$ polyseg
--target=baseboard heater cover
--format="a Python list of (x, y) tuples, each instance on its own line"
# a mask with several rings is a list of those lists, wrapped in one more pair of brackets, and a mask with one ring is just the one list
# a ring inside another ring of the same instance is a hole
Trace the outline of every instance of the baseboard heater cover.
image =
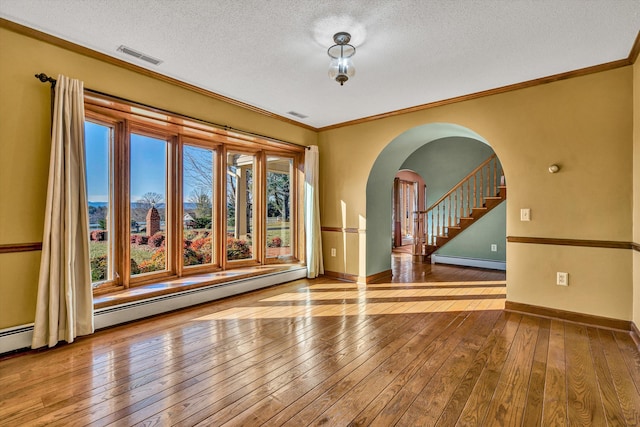
[(506, 262), (502, 261), (469, 258), (437, 255), (435, 254), (431, 256), (431, 264), (447, 264), (471, 267), (483, 268), (506, 271)]
[[(294, 269), (257, 276), (189, 290), (103, 308), (94, 311), (94, 324), (96, 330), (195, 305), (283, 283), (304, 278), (306, 277), (306, 268), (302, 267)], [(33, 323), (0, 330), (0, 354), (30, 347), (33, 333)]]
[(0, 354), (6, 353), (12, 351), (30, 347), (33, 333), (33, 323), (27, 324), (0, 330)]

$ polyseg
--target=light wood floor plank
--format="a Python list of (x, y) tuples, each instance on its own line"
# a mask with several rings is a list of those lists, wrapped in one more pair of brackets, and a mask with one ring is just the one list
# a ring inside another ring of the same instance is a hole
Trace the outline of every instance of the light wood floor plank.
[(410, 328), (399, 332), (394, 340), (385, 346), (381, 348), (373, 355), (346, 375), (338, 382), (329, 388), (316, 398), (308, 405), (296, 414), (284, 424), (292, 426), (307, 425), (312, 425), (314, 420), (321, 418), (317, 422), (323, 423), (331, 421), (327, 419), (325, 422), (321, 417), (323, 412), (327, 410), (335, 401), (340, 400), (342, 405), (345, 396), (357, 383), (361, 381), (369, 375), (379, 366), (410, 342), (413, 337), (417, 335), (424, 326), (423, 322), (415, 322)]
[(517, 332), (504, 365), (484, 422), (488, 425), (498, 425), (502, 426), (521, 425), (525, 406), (526, 393), (528, 386), (535, 349), (535, 344), (540, 321), (529, 317), (524, 317)]
[(459, 318), (455, 324), (451, 324), (454, 328), (451, 332), (447, 332), (439, 337), (430, 348), (430, 352), (424, 362), (401, 390), (393, 396), (389, 403), (385, 407), (372, 421), (372, 425), (382, 426), (395, 424), (411, 406), (413, 402), (439, 369), (448, 359), (454, 350), (464, 338), (466, 333), (471, 329), (471, 322), (465, 322), (465, 318)]
[[(637, 354), (632, 348), (624, 346), (620, 348), (617, 346), (628, 338), (617, 333), (612, 333), (611, 331), (599, 330), (598, 335), (602, 344), (602, 348), (611, 376), (611, 380), (615, 389), (622, 414), (622, 416), (628, 426), (636, 425), (640, 426), (640, 394), (634, 383), (628, 380), (633, 377), (631, 365), (627, 363), (638, 359)], [(613, 399), (613, 397), (607, 394), (606, 400)], [(609, 393), (607, 388), (603, 393)], [(624, 351), (630, 349), (633, 351)]]
[(496, 322), (492, 331), (487, 336), (480, 350), (474, 359), (470, 367), (462, 378), (458, 386), (442, 412), (435, 425), (443, 427), (448, 426), (455, 425), (459, 418), (473, 390), (479, 379), (481, 373), (488, 363), (492, 351), (497, 344), (497, 341), (505, 327), (507, 322), (505, 315), (501, 315)]
[(543, 421), (541, 425), (566, 426), (568, 421), (567, 416), (567, 392), (566, 373), (565, 350), (565, 323), (552, 319), (550, 327), (549, 347), (547, 361), (544, 396), (543, 397)]
[(547, 319), (541, 319), (533, 358), (533, 363), (527, 391), (527, 403), (524, 410), (523, 421), (522, 426), (542, 426), (543, 404), (543, 398), (544, 394), (550, 331), (550, 321)]
[[(240, 336), (233, 336), (228, 343), (222, 342), (220, 348), (211, 348), (205, 357), (206, 362), (200, 366), (191, 364), (195, 360), (191, 360), (186, 363), (168, 364), (164, 370), (156, 368), (151, 378), (145, 377), (144, 381), (128, 381), (120, 386), (102, 388), (93, 393), (85, 394), (83, 400), (75, 403), (74, 410), (74, 416), (81, 417), (91, 417), (92, 423), (109, 413), (117, 413), (122, 405), (127, 405), (128, 410), (134, 409), (138, 406), (147, 406), (166, 390), (170, 391), (174, 388), (185, 387), (194, 382), (200, 384), (202, 379), (215, 375), (228, 375), (247, 366), (251, 366), (252, 358), (256, 354), (264, 354), (263, 352), (278, 348), (282, 343), (273, 338), (265, 336), (261, 338), (259, 333)], [(63, 419), (68, 415), (64, 407), (58, 411), (52, 411), (41, 419), (51, 424), (57, 419)], [(92, 404), (96, 399), (103, 400), (110, 400), (112, 405), (108, 408), (96, 408)], [(300, 322), (298, 334), (306, 332), (312, 325), (303, 326)], [(136, 372), (135, 366), (129, 368), (126, 373)], [(163, 376), (170, 376), (169, 380), (162, 381)], [(190, 378), (189, 382), (182, 384), (184, 378)]]
[(215, 375), (201, 378), (197, 385), (187, 388), (166, 389), (155, 396), (153, 403), (147, 400), (133, 414), (130, 410), (120, 411), (105, 419), (109, 421), (115, 421), (121, 425), (132, 425), (146, 419), (151, 416), (160, 419), (171, 419), (177, 417), (185, 411), (196, 411), (198, 407), (204, 404), (208, 405), (220, 399), (224, 399), (255, 378), (253, 372), (247, 369), (249, 366), (259, 372), (268, 370), (270, 375), (276, 375), (281, 374), (292, 365), (302, 362), (318, 353), (326, 350), (325, 339), (330, 338), (335, 327), (324, 328), (317, 334), (310, 334), (304, 338), (304, 343), (293, 341), (282, 341), (285, 345), (264, 351), (248, 360), (246, 364), (217, 371)]
[[(229, 424), (248, 425), (258, 425), (268, 421), (268, 424), (277, 424), (288, 420), (287, 413), (292, 414), (296, 413), (295, 409), (290, 408), (302, 408), (322, 393), (322, 388), (317, 386), (311, 389), (308, 387), (316, 383), (310, 380), (314, 377), (308, 376), (302, 378), (277, 391), (267, 398), (230, 420)], [(448, 330), (448, 326), (452, 321), (451, 317), (443, 313), (431, 317), (431, 322), (422, 330), (429, 331), (429, 335), (423, 338), (425, 345), (429, 344), (435, 337)], [(287, 411), (284, 411), (278, 415), (277, 419), (270, 420), (275, 412), (274, 408), (284, 408), (287, 407)], [(328, 379), (326, 385), (330, 384), (331, 379)], [(323, 372), (320, 369), (318, 373)]]
[(483, 312), (474, 312), (465, 320), (471, 327), (465, 334), (463, 338), (454, 349), (449, 357), (417, 395), (411, 405), (399, 420), (399, 425), (435, 425), (454, 392), (460, 386), (465, 374), (472, 365), (473, 360), (481, 347), (483, 342), (495, 324), (501, 313), (485, 311)]
[(565, 343), (567, 374), (567, 380), (568, 416), (570, 425), (607, 425), (595, 376), (595, 370), (590, 350), (586, 327), (568, 323), (565, 327)]
[(514, 338), (517, 332), (523, 316), (509, 313), (507, 319), (507, 324), (500, 335), (500, 338), (494, 346), (484, 369), (482, 370), (469, 398), (466, 403), (459, 418), (460, 425), (471, 426), (485, 426), (484, 421), (493, 398), (495, 390)]
[[(348, 424), (353, 418), (353, 414), (361, 410), (363, 403), (368, 403), (359, 396), (369, 396), (370, 403), (379, 400), (379, 395), (398, 375), (401, 371), (401, 367), (408, 366), (426, 347), (424, 343), (424, 335), (419, 334), (404, 347), (386, 361), (378, 366), (374, 371), (348, 392), (346, 398), (336, 403), (314, 420), (316, 425), (327, 420), (333, 424)], [(493, 325), (499, 314), (486, 312), (472, 312), (465, 321), (475, 323), (476, 328), (470, 331), (465, 338), (469, 349), (474, 347), (474, 336), (477, 332)], [(421, 419), (421, 422), (429, 423), (428, 419)]]
[(410, 256), (394, 255), (392, 280), (364, 286), (325, 278), (301, 280), (100, 331), (70, 345), (0, 357), (0, 426), (208, 425), (245, 426), (314, 425), (389, 426), (393, 425), (484, 426), (640, 425), (640, 354), (628, 334), (503, 311), (506, 285), (504, 272), (415, 263)]
[[(189, 398), (188, 402), (170, 406), (168, 410), (161, 405), (156, 415), (151, 418), (147, 418), (145, 422), (152, 423), (157, 422), (163, 425), (179, 421), (192, 425), (215, 413), (218, 417), (231, 416), (227, 413), (234, 413), (241, 410), (241, 408), (265, 396), (265, 391), (269, 391), (268, 395), (275, 390), (268, 388), (275, 385), (270, 381), (278, 381), (278, 376), (286, 373), (278, 371), (274, 372), (270, 370), (267, 374), (252, 381), (250, 377), (244, 380), (236, 377), (230, 379), (237, 383), (235, 387), (225, 391), (230, 393), (218, 399), (212, 397), (210, 390), (205, 390), (200, 393)], [(332, 345), (331, 354), (326, 357), (330, 359), (333, 354), (343, 352), (347, 348), (354, 350), (353, 336), (363, 335), (373, 341), (380, 339), (382, 335), (371, 335), (376, 333), (376, 325), (383, 322), (368, 322), (361, 328), (345, 327), (345, 337), (341, 340), (336, 340), (335, 345), (332, 339), (324, 339)], [(405, 324), (409, 319), (400, 319), (400, 324), (382, 325), (382, 333), (390, 333), (396, 328)], [(239, 397), (246, 397), (239, 403)], [(322, 364), (317, 362), (312, 368)], [(171, 400), (177, 400), (175, 396), (171, 396)], [(294, 375), (289, 382), (298, 377)], [(343, 328), (335, 328), (339, 331)], [(308, 371), (303, 370), (301, 374)], [(130, 420), (120, 420), (126, 422)]]
[(608, 426), (622, 426), (626, 424), (617, 392), (613, 383), (612, 374), (607, 362), (603, 344), (599, 338), (597, 329), (588, 327), (587, 331), (598, 387), (600, 392), (598, 396), (602, 405)]
[(628, 333), (614, 332), (615, 339), (628, 370), (630, 376), (637, 391), (640, 392), (640, 353), (638, 352), (634, 342)]

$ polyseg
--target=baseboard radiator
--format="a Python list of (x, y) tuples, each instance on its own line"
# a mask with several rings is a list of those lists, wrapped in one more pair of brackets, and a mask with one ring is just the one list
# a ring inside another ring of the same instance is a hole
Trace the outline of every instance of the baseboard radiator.
[(506, 262), (502, 261), (491, 260), (470, 258), (437, 255), (436, 253), (431, 256), (431, 262), (434, 264), (446, 264), (462, 266), (491, 269), (506, 271)]
[[(306, 268), (302, 267), (280, 272), (276, 272), (185, 291), (103, 308), (95, 310), (94, 317), (94, 323), (96, 330), (195, 305), (291, 281), (306, 278)], [(0, 354), (30, 347), (33, 333), (33, 323), (0, 330)]]

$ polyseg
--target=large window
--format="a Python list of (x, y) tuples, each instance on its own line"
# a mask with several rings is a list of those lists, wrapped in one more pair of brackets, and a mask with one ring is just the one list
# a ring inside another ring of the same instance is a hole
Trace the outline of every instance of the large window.
[(200, 147), (192, 145), (184, 145), (182, 150), (183, 156), (183, 213), (182, 222), (184, 246), (183, 255), (184, 267), (210, 265), (215, 264), (216, 256), (215, 226), (216, 222), (214, 204), (216, 151), (212, 148)]
[(266, 256), (268, 260), (277, 259), (286, 259), (293, 256), (292, 237), (293, 213), (292, 209), (293, 197), (291, 186), (293, 174), (294, 160), (288, 157), (269, 155), (266, 162), (266, 221)]
[(135, 133), (130, 133), (130, 155), (129, 159), (130, 171), (129, 202), (130, 233), (129, 237), (130, 247), (130, 267), (132, 276), (168, 270), (166, 255), (169, 235), (168, 231), (167, 210), (168, 203), (167, 196), (167, 154), (168, 142), (162, 139)]
[(112, 200), (113, 196), (112, 162), (111, 155), (113, 144), (113, 127), (88, 121), (85, 124), (86, 146), (85, 152), (87, 172), (87, 185), (90, 245), (90, 253), (92, 281), (95, 287), (113, 280), (114, 270), (114, 246), (110, 237), (113, 230), (113, 204)]
[(92, 283), (97, 292), (105, 292), (165, 280), (181, 276), (256, 265), (296, 261), (301, 258), (295, 246), (302, 232), (295, 226), (298, 213), (295, 194), (299, 189), (299, 177), (294, 171), (299, 168), (303, 150), (292, 145), (231, 132), (179, 116), (166, 114), (92, 95), (85, 95), (86, 114), (85, 133)]
[(227, 245), (226, 249), (228, 261), (252, 259), (254, 255), (254, 237), (255, 233), (254, 210), (255, 199), (254, 194), (254, 170), (255, 158), (252, 154), (229, 152), (227, 156), (227, 181), (226, 185), (227, 197)]

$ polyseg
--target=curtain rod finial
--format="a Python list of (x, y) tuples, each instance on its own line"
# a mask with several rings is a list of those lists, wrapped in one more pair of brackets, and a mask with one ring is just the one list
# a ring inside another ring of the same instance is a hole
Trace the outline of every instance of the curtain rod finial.
[(51, 83), (51, 88), (55, 87), (56, 81), (57, 80), (53, 78), (48, 76), (44, 73), (38, 73), (40, 74), (35, 74), (35, 77), (39, 79), (40, 81), (44, 83), (47, 82)]

